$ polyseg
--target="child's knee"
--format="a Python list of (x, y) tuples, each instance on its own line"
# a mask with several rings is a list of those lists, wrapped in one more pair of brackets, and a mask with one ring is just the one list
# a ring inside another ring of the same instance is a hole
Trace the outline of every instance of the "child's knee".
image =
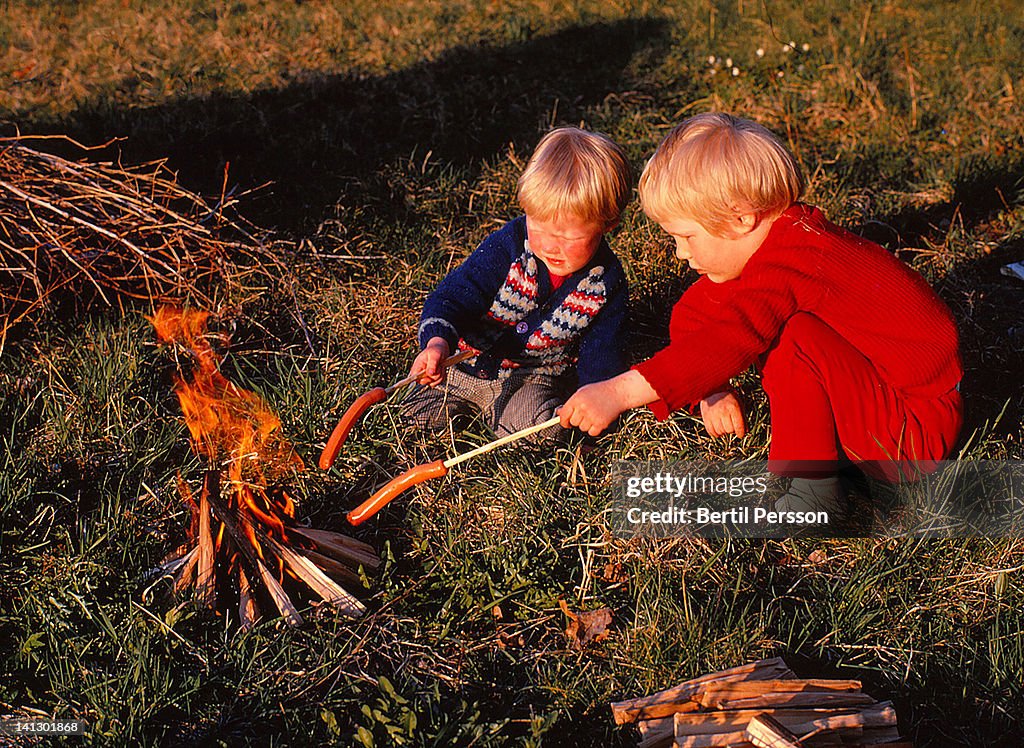
[(453, 418), (468, 411), (468, 404), (458, 398), (454, 397), (442, 387), (433, 388), (417, 384), (401, 404), (400, 415), (401, 420), (405, 425), (428, 431), (437, 431), (447, 429)]
[[(527, 378), (521, 381), (509, 380), (508, 385), (510, 394), (498, 410), (497, 415), (496, 430), (511, 433), (545, 422), (553, 417), (557, 408), (563, 404), (567, 396), (558, 383), (541, 378)], [(540, 432), (542, 436), (557, 429), (553, 427)]]
[(787, 321), (778, 338), (762, 359), (761, 368), (763, 386), (770, 396), (777, 389), (792, 389), (795, 383), (803, 381), (817, 381), (824, 384), (833, 378), (859, 380), (870, 374), (876, 377), (870, 364), (854, 346), (831, 327), (812, 314), (800, 312), (794, 315)]
[[(512, 409), (506, 409), (498, 420), (495, 429), (499, 436), (502, 436), (520, 431), (542, 423), (552, 418), (554, 414), (554, 407), (547, 409), (536, 410)], [(541, 431), (528, 440), (540, 442), (545, 440), (552, 431), (563, 430), (560, 426), (555, 426)]]
[(823, 345), (834, 345), (838, 334), (830, 327), (815, 316), (801, 311), (789, 318), (783, 327), (777, 339), (765, 356), (764, 367), (767, 371), (773, 366), (790, 365), (793, 360), (799, 358), (813, 358)]

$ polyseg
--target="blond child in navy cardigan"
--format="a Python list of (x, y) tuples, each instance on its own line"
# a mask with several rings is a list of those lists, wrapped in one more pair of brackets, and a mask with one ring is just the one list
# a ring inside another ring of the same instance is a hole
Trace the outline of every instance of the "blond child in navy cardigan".
[[(603, 235), (616, 226), (631, 193), (630, 170), (622, 150), (605, 136), (573, 128), (559, 128), (543, 137), (519, 181), (518, 197), (525, 214), (492, 234), (426, 298), (419, 327), (420, 352), (409, 373), (425, 372), (428, 385), (417, 387), (406, 401), (405, 412), (410, 421), (427, 430), (446, 428), (455, 415), (482, 413), (487, 424), (501, 436), (549, 419), (574, 387), (612, 377), (626, 370), (625, 339), (627, 284), (622, 267)], [(447, 372), (439, 364), (457, 350), (471, 350), (475, 355)], [(557, 427), (547, 437), (559, 436)]]

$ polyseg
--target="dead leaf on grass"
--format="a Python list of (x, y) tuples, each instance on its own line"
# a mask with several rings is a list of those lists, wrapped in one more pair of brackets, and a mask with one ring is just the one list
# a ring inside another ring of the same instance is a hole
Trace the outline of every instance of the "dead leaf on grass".
[(596, 576), (603, 581), (613, 584), (619, 584), (628, 581), (629, 577), (625, 571), (621, 563), (617, 562), (607, 562), (600, 572), (594, 572), (594, 576)]
[(608, 607), (593, 611), (577, 613), (569, 610), (565, 600), (559, 600), (559, 605), (569, 620), (565, 631), (570, 649), (583, 650), (588, 644), (602, 641), (608, 638), (610, 634), (609, 629), (612, 619), (612, 612)]
[(506, 649), (512, 647), (522, 647), (525, 641), (523, 635), (518, 632), (514, 632), (499, 631), (497, 645), (501, 649)]

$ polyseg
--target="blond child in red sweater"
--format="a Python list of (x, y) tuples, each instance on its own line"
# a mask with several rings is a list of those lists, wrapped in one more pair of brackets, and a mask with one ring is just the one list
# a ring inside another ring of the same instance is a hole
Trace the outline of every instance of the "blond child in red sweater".
[(758, 363), (771, 408), (770, 471), (799, 478), (779, 503), (779, 509), (822, 508), (843, 511), (836, 469), (843, 457), (861, 465), (868, 473), (891, 479), (917, 471), (928, 472), (949, 456), (962, 424), (962, 403), (958, 387), (962, 375), (956, 326), (950, 312), (922, 277), (881, 247), (835, 226), (817, 209), (799, 202), (805, 185), (798, 162), (770, 131), (753, 122), (718, 113), (699, 115), (680, 124), (661, 143), (642, 174), (639, 189), (643, 210), (675, 239), (677, 256), (703, 277), (690, 286), (673, 309), (668, 347), (621, 375), (580, 388), (560, 410), (563, 423), (597, 436), (624, 410), (647, 404), (660, 420), (681, 407), (698, 408), (711, 436), (746, 433), (741, 403), (728, 387), (729, 379)]

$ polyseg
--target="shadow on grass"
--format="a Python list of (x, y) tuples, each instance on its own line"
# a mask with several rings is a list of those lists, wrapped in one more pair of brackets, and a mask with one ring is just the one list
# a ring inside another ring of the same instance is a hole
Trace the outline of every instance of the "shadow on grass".
[(61, 122), (23, 123), (25, 132), (64, 132), (86, 144), (99, 143), (116, 136), (128, 138), (117, 146), (125, 162), (132, 163), (166, 157), (188, 187), (209, 194), (220, 194), (225, 164), (230, 164), (229, 184), (246, 190), (271, 181), (274, 185), (251, 200), (244, 212), (258, 223), (291, 231), (315, 227), (325, 208), (347, 193), (363, 205), (372, 175), (391, 159), (413, 155), (422, 160), (427, 153), (461, 168), (502, 152), (512, 142), (522, 154), (530, 151), (539, 134), (552, 123), (579, 121), (588, 107), (629, 85), (624, 70), (638, 51), (659, 41), (665, 24), (648, 19), (577, 27), (503, 47), (479, 45), (452, 49), (438, 59), (383, 76), (303, 74), (287, 88), (180, 100), (149, 109), (113, 109), (105, 99), (89, 102)]
[(981, 745), (1010, 748), (1019, 744), (1010, 736), (1017, 722), (988, 703), (985, 694), (976, 691), (964, 692), (964, 682), (985, 682), (986, 676), (975, 673), (976, 681), (964, 674), (971, 667), (966, 665), (961, 669), (953, 669), (948, 663), (914, 662), (913, 683), (894, 683), (892, 679), (875, 670), (840, 665), (825, 658), (798, 653), (782, 652), (782, 656), (800, 678), (852, 678), (862, 681), (864, 692), (881, 701), (891, 701), (898, 716), (900, 735), (922, 748), (929, 746), (972, 746)]
[[(945, 265), (942, 278), (933, 284), (953, 311), (961, 333), (961, 348), (965, 372), (961, 388), (965, 404), (965, 422), (962, 432), (961, 445), (976, 430), (1002, 416), (995, 433), (1013, 433), (1024, 416), (1024, 394), (1019, 375), (1024, 363), (1024, 284), (1001, 274), (1001, 266), (1024, 259), (1024, 240), (1007, 238), (1005, 232), (995, 223), (1000, 213), (1020, 204), (1024, 191), (1024, 157), (1013, 153), (1002, 159), (988, 158), (969, 160), (960, 165), (952, 181), (953, 193), (949, 200), (919, 207), (910, 206), (861, 226), (857, 233), (895, 251), (904, 261), (911, 262), (920, 255), (932, 254), (939, 265)], [(963, 238), (986, 241), (986, 250), (976, 252), (964, 244)]]

